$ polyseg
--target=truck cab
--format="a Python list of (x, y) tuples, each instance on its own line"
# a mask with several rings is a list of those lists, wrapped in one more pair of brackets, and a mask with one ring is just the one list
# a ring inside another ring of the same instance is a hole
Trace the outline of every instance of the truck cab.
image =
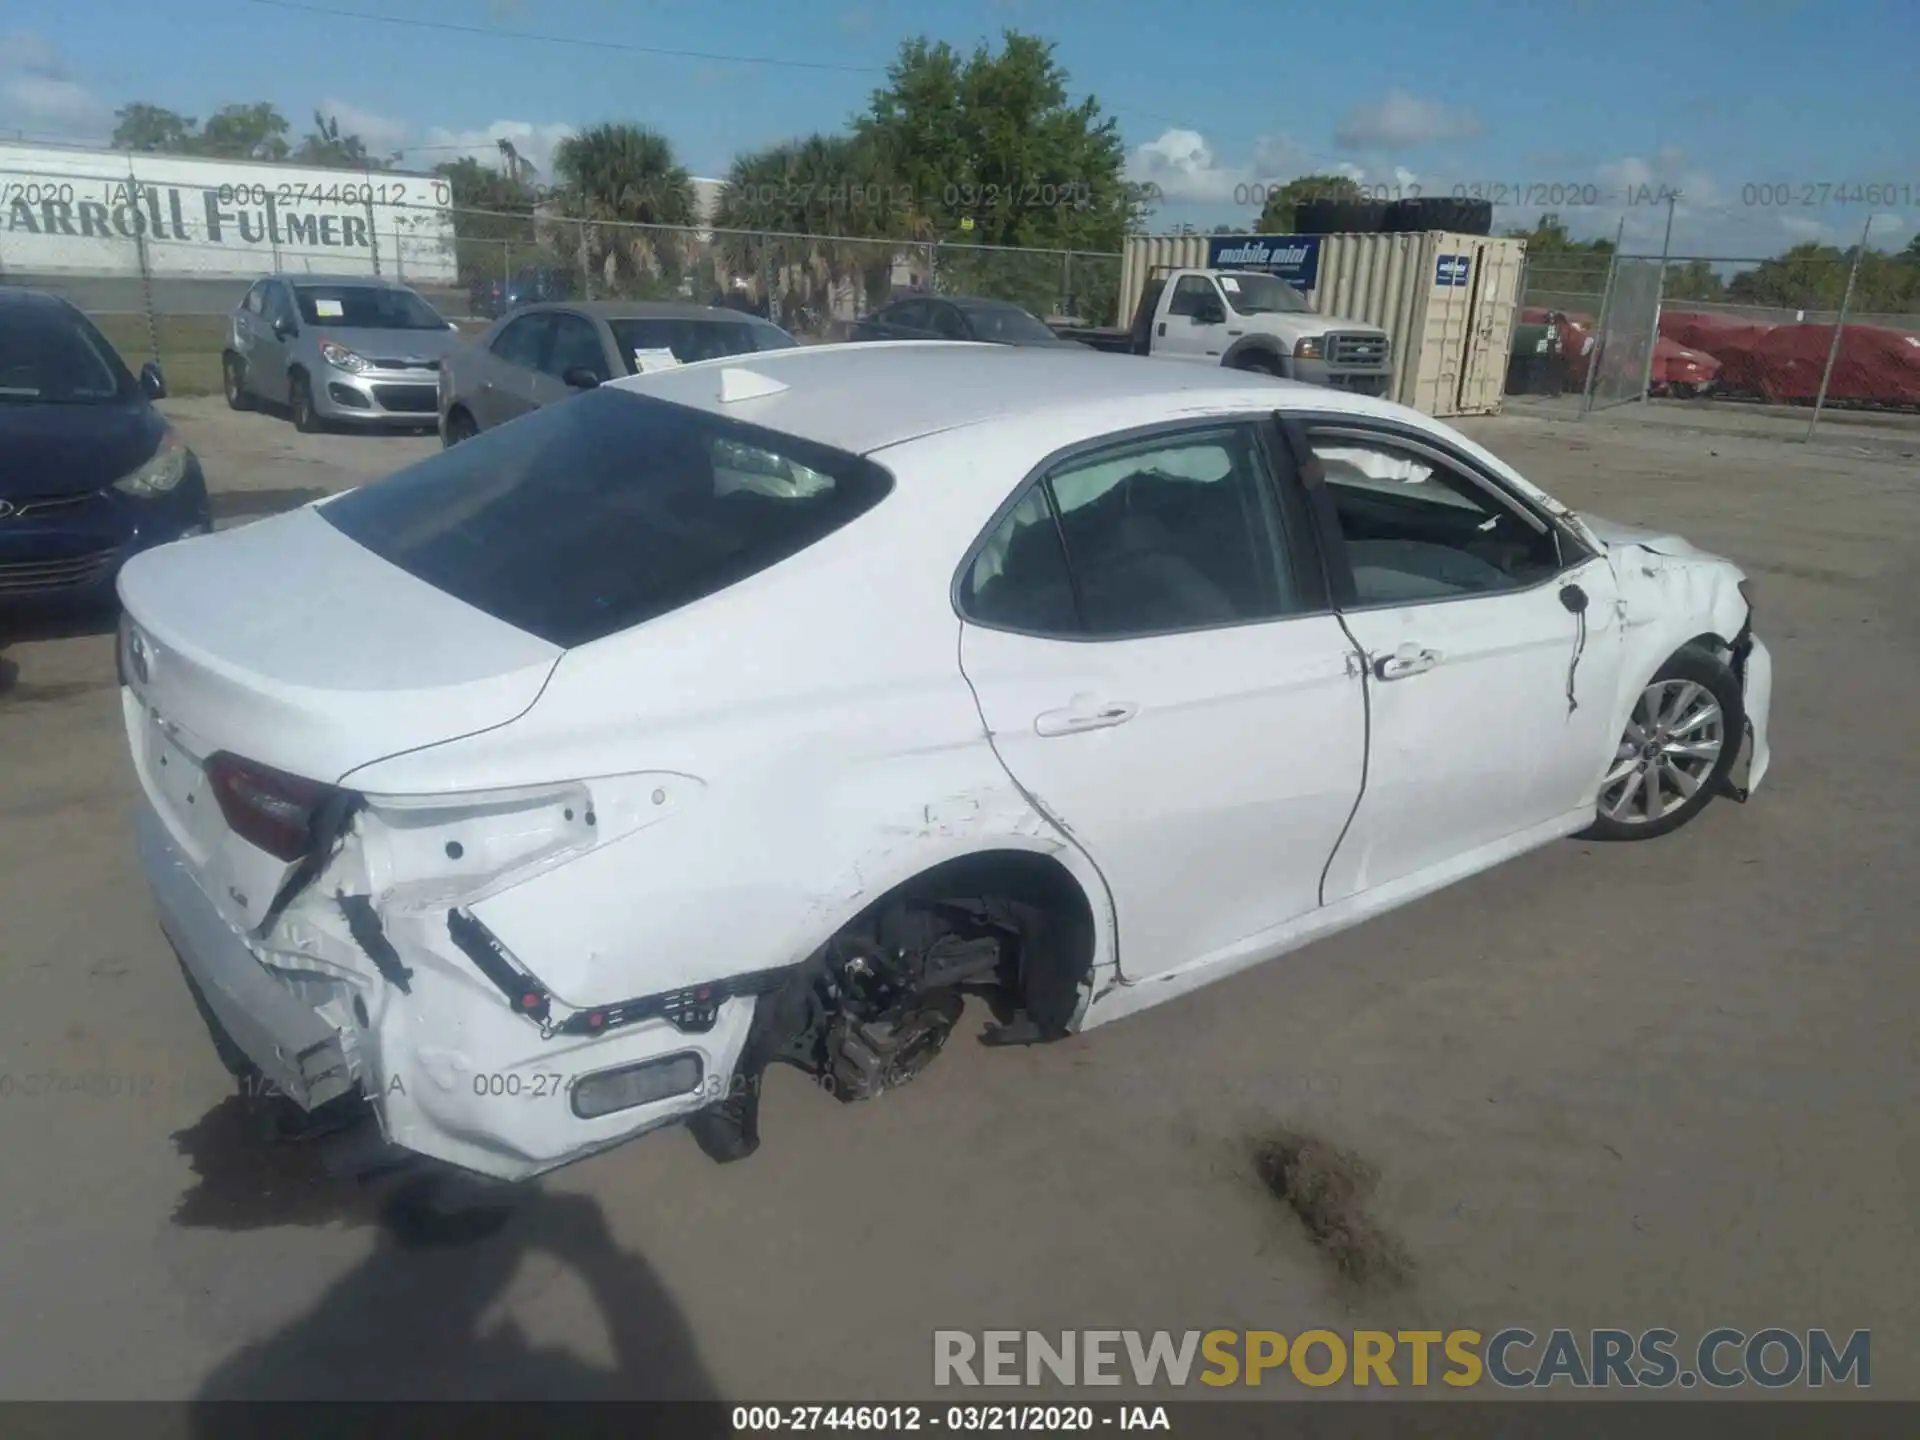
[(1284, 279), (1266, 272), (1177, 268), (1150, 275), (1128, 332), (1056, 328), (1061, 335), (1102, 349), (1249, 370), (1379, 397), (1387, 396), (1392, 386), (1390, 339), (1380, 327), (1315, 311), (1305, 297)]

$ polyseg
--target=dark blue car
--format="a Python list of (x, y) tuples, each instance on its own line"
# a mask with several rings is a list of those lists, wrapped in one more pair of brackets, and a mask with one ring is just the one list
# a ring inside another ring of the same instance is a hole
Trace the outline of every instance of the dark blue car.
[(52, 295), (0, 287), (0, 608), (21, 601), (66, 600), (85, 602), (110, 598), (120, 565), (135, 552), (210, 529), (209, 496), (199, 462), (151, 402), (166, 393), (158, 365), (148, 364), (137, 381), (108, 342), (76, 307)]

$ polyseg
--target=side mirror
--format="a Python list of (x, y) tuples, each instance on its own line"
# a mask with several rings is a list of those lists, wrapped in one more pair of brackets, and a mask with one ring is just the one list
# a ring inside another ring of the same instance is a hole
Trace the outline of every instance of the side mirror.
[(282, 318), (273, 322), (273, 331), (276, 336), (283, 340), (292, 338), (299, 333), (297, 324), (290, 319)]
[(148, 361), (142, 367), (139, 373), (139, 384), (146, 397), (151, 400), (164, 399), (168, 393), (163, 373), (157, 361)]
[(571, 388), (581, 390), (597, 388), (601, 382), (599, 376), (592, 370), (586, 367), (576, 366), (565, 371), (562, 377), (564, 383)]

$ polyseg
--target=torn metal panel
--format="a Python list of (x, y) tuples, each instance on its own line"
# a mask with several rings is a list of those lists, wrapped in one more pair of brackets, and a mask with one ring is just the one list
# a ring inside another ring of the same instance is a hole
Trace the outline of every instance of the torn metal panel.
[(966, 854), (1003, 847), (1050, 855), (1075, 868), (1070, 846), (1030, 806), (982, 747), (927, 754), (885, 769), (787, 775), (772, 789), (702, 790), (669, 819), (592, 848), (559, 866), (497, 888), (465, 908), (562, 1002), (573, 1009), (600, 1006), (800, 961), (875, 897), (938, 863)]

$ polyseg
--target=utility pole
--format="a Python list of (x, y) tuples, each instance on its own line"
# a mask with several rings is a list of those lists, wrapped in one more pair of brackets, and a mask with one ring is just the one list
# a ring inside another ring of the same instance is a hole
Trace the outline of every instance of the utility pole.
[(1650, 333), (1643, 371), (1639, 399), (1646, 400), (1650, 388), (1655, 349), (1659, 338), (1659, 321), (1664, 293), (1664, 277), (1669, 254), (1676, 202), (1681, 196), (1679, 191), (1668, 192), (1668, 209)]

